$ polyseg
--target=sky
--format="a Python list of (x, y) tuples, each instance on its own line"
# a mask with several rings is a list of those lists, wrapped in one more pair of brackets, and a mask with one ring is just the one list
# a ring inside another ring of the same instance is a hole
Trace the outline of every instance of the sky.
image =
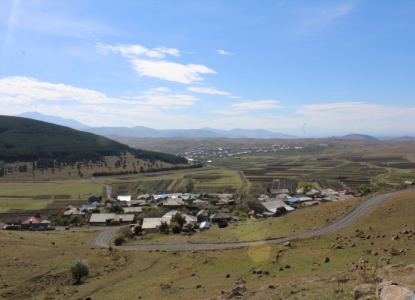
[(242, 128), (251, 129), (267, 129), (272, 131), (310, 136), (323, 132), (334, 134), (342, 132), (379, 135), (415, 134), (415, 1), (302, 1), (266, 0), (254, 1), (168, 0), (164, 1), (50, 0), (2, 0), (0, 8), (0, 115), (14, 115), (31, 111), (73, 119), (91, 126), (145, 126), (158, 129), (188, 129), (208, 127), (222, 129)]

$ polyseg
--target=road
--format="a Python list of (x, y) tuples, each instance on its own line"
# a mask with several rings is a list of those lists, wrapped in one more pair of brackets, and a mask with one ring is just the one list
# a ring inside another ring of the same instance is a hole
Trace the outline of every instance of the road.
[[(339, 220), (325, 227), (313, 231), (291, 236), (265, 240), (263, 241), (234, 243), (236, 242), (224, 243), (182, 243), (160, 244), (139, 244), (118, 246), (117, 249), (132, 250), (154, 250), (173, 249), (190, 250), (219, 249), (244, 247), (260, 243), (279, 243), (289, 241), (298, 238), (308, 238), (332, 233), (343, 229), (351, 225), (380, 204), (392, 197), (407, 191), (408, 190), (404, 190), (380, 195), (374, 196), (362, 202)], [(113, 239), (113, 234), (117, 227), (109, 227), (101, 231), (92, 241), (93, 244), (103, 247), (107, 247)]]
[(111, 197), (112, 187), (109, 185), (104, 184), (97, 180), (96, 178), (92, 177), (91, 180), (97, 183), (106, 187), (106, 192), (108, 200), (109, 199), (111, 199)]

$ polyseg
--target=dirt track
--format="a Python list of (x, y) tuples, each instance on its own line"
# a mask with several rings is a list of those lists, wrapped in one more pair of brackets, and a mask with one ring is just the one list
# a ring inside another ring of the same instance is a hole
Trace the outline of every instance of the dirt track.
[[(218, 249), (242, 247), (248, 246), (259, 243), (276, 243), (285, 242), (297, 238), (306, 238), (323, 235), (335, 232), (345, 228), (351, 225), (363, 216), (368, 213), (378, 205), (384, 202), (390, 198), (401, 193), (409, 191), (404, 189), (403, 191), (393, 192), (372, 197), (364, 201), (358, 205), (341, 219), (325, 227), (309, 232), (291, 236), (254, 242), (228, 243), (184, 243), (162, 244), (139, 244), (119, 246), (115, 248), (127, 250), (145, 250), (168, 249), (196, 250), (211, 249)], [(98, 234), (92, 241), (96, 246), (107, 247), (113, 238), (113, 233), (117, 228), (111, 227), (105, 229)]]

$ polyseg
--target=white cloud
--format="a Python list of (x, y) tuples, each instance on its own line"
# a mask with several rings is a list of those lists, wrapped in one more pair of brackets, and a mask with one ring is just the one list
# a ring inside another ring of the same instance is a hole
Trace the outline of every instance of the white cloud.
[[(132, 65), (134, 70), (141, 76), (148, 76), (170, 81), (186, 84), (190, 84), (196, 81), (202, 81), (203, 79), (199, 74), (216, 74), (216, 72), (209, 68), (203, 65), (191, 64), (186, 65), (161, 59), (166, 57), (166, 53), (173, 56), (180, 56), (180, 52), (178, 49), (162, 47), (158, 47), (149, 49), (139, 45), (118, 45), (114, 46), (99, 44), (97, 46), (99, 52), (106, 54), (110, 51), (113, 52), (118, 53), (127, 58)], [(152, 59), (145, 59), (142, 57), (147, 57)]]
[(202, 65), (198, 65), (192, 64), (185, 65), (177, 63), (160, 60), (152, 60), (134, 59), (129, 60), (133, 64), (133, 68), (138, 72), (139, 76), (147, 76), (154, 77), (165, 80), (177, 82), (185, 84), (190, 84), (194, 82), (203, 80), (199, 74), (206, 74), (210, 73), (215, 74), (216, 72)]
[(188, 90), (198, 93), (211, 94), (226, 95), (230, 95), (230, 93), (224, 91), (220, 91), (213, 88), (195, 87), (189, 87)]
[(172, 94), (169, 89), (164, 87), (152, 89), (143, 96), (133, 97), (111, 98), (102, 93), (87, 89), (77, 88), (69, 85), (48, 83), (49, 82), (40, 82), (35, 79), (26, 77), (9, 77), (0, 79), (0, 105), (43, 105), (48, 102), (56, 102), (62, 107), (66, 106), (81, 105), (79, 104), (88, 105), (93, 104), (108, 105), (109, 109), (113, 109), (114, 104), (120, 105), (135, 106), (135, 105), (155, 108), (178, 108), (194, 104), (199, 99), (189, 95), (179, 94)]
[(0, 103), (8, 102), (10, 103), (21, 104), (30, 103), (43, 100), (46, 101), (73, 101), (85, 103), (118, 103), (124, 101), (119, 99), (110, 98), (101, 93), (87, 89), (77, 88), (69, 85), (61, 84), (56, 84), (45, 82), (40, 82), (33, 78), (23, 77), (9, 77), (7, 78), (0, 79)]
[(257, 110), (270, 109), (281, 108), (281, 106), (277, 104), (280, 101), (270, 100), (260, 100), (258, 101), (251, 101), (236, 103), (231, 105), (231, 107), (237, 110)]
[(140, 56), (146, 56), (150, 58), (164, 58), (167, 54), (175, 56), (180, 56), (180, 51), (174, 48), (160, 47), (149, 49), (140, 45), (118, 45), (114, 46), (97, 43), (98, 52), (99, 51), (105, 54), (109, 52), (109, 51), (122, 54), (122, 56), (130, 58)]
[(221, 55), (234, 55), (234, 53), (232, 53), (222, 50), (216, 50), (217, 53)]

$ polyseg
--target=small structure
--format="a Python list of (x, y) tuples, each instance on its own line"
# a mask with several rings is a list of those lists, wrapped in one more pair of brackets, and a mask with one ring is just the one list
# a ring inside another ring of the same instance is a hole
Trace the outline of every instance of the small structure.
[(281, 200), (275, 200), (277, 201), (272, 201), (260, 203), (255, 210), (255, 212), (263, 215), (265, 211), (273, 214), (286, 212), (285, 206), (288, 206)]
[(33, 228), (33, 229), (37, 228), (41, 229), (42, 228), (47, 228), (50, 223), (50, 221), (35, 217), (33, 217), (29, 218), (21, 223), (21, 228), (27, 230)]
[(196, 199), (198, 200), (194, 200), (192, 204), (196, 206), (205, 206), (209, 205), (209, 202), (204, 200)]
[(175, 210), (177, 211), (171, 211), (162, 216), (164, 217), (162, 218), (171, 218), (176, 214), (178, 213), (185, 217), (187, 223), (194, 225), (197, 223), (197, 217), (186, 214), (182, 212)]
[(287, 189), (271, 189), (270, 191), (272, 195), (287, 194), (291, 192)]
[(131, 195), (119, 195), (117, 198), (118, 201), (123, 202), (130, 202), (131, 200)]
[(204, 222), (202, 222), (199, 228), (200, 230), (209, 229), (211, 225), (211, 223), (206, 221)]
[(89, 209), (83, 208), (76, 208), (71, 205), (67, 207), (64, 214), (61, 216), (69, 218), (73, 215), (76, 215), (85, 216), (85, 215), (88, 210)]
[(404, 184), (407, 185), (414, 185), (414, 182), (410, 181), (405, 181)]
[(169, 194), (154, 194), (153, 197), (155, 200), (160, 199), (164, 199), (171, 198), (171, 195)]
[(147, 193), (145, 194), (143, 194), (136, 197), (136, 200), (149, 200), (151, 197), (151, 195)]
[(7, 226), (7, 224), (3, 222), (0, 222), (0, 230), (1, 230)]
[(102, 197), (100, 197), (100, 196), (96, 194), (93, 194), (88, 197), (88, 202), (92, 203), (97, 202), (99, 203), (102, 199)]
[(207, 217), (208, 215), (208, 211), (205, 209), (203, 209), (199, 211), (196, 216), (199, 217), (199, 216), (202, 217)]
[(218, 223), (222, 221), (223, 220), (229, 221), (234, 220), (238, 220), (236, 216), (232, 213), (216, 213), (210, 217), (211, 222), (214, 223)]
[(183, 206), (184, 204), (184, 202), (179, 198), (169, 198), (163, 201), (158, 203), (158, 205), (164, 207), (172, 209), (177, 209)]
[(113, 220), (118, 222), (119, 220), (120, 224), (125, 223), (129, 224), (137, 222), (136, 221), (136, 215), (134, 214), (125, 214), (117, 215), (113, 213), (108, 214), (104, 214), (96, 213), (98, 214), (92, 213), (89, 222), (92, 225), (102, 225), (107, 224), (109, 225)]
[(154, 229), (161, 225), (161, 222), (165, 222), (168, 224), (170, 223), (171, 219), (172, 218), (144, 218), (143, 220), (142, 229), (146, 230), (150, 229)]
[(127, 207), (123, 208), (125, 213), (135, 213), (142, 212), (142, 207)]

